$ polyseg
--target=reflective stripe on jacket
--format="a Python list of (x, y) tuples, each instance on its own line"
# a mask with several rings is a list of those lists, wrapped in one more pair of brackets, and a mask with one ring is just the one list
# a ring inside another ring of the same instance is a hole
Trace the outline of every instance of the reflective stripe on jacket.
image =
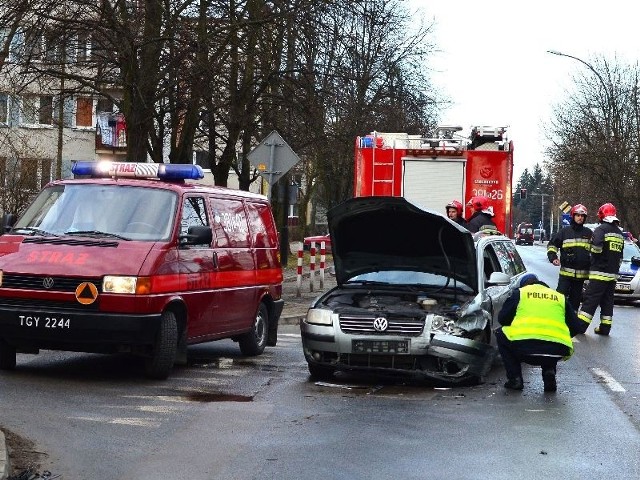
[(520, 289), (520, 298), (512, 324), (502, 328), (505, 335), (510, 341), (526, 340), (540, 340), (559, 343), (568, 347), (571, 355), (573, 351), (573, 345), (570, 332), (565, 320), (565, 296), (543, 285), (533, 284)]
[(591, 267), (589, 277), (590, 280), (610, 281), (615, 281), (618, 275), (620, 263), (622, 259), (624, 246), (624, 238), (618, 226), (610, 223), (602, 222), (593, 232), (591, 247)]
[(591, 229), (578, 224), (572, 221), (571, 225), (565, 227), (555, 234), (548, 244), (547, 255), (550, 262), (552, 262), (556, 259), (560, 258), (560, 275), (578, 279), (585, 279), (589, 278), (590, 258), (590, 241), (592, 234)]

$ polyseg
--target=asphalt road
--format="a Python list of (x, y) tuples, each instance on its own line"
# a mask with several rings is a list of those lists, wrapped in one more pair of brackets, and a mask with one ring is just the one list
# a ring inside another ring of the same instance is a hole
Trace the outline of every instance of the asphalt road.
[[(497, 363), (482, 386), (444, 389), (421, 383), (385, 382), (378, 379), (343, 375), (328, 383), (310, 381), (300, 346), (299, 329), (294, 325), (282, 325), (278, 345), (256, 358), (243, 358), (233, 341), (221, 341), (190, 347), (190, 365), (178, 368), (166, 382), (146, 380), (128, 357), (49, 352), (36, 356), (20, 356), (16, 372), (0, 372), (0, 424), (35, 442), (33, 449), (40, 452), (40, 467), (62, 475), (64, 479), (155, 479), (161, 478), (256, 479), (385, 479), (389, 478), (506, 479), (619, 479), (640, 478), (640, 407), (637, 308), (617, 305), (611, 337), (597, 337), (591, 331), (577, 339), (575, 356), (558, 367), (559, 392), (544, 394), (539, 369), (526, 368), (524, 392), (506, 391), (502, 386), (505, 380), (502, 367)], [(558, 270), (546, 261), (543, 246), (518, 247), (529, 269), (554, 286)], [(318, 293), (304, 292), (300, 304)], [(286, 281), (285, 291), (295, 293), (295, 286)]]

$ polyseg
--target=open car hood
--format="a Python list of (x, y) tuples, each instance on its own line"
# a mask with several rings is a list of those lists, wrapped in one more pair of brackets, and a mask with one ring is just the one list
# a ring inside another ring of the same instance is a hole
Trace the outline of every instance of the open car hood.
[(329, 225), (337, 283), (340, 285), (357, 275), (378, 271), (399, 270), (418, 271), (448, 276), (467, 285), (477, 291), (476, 255), (473, 239), (470, 232), (437, 212), (427, 210), (400, 197), (358, 197), (346, 201), (330, 210), (327, 217)]

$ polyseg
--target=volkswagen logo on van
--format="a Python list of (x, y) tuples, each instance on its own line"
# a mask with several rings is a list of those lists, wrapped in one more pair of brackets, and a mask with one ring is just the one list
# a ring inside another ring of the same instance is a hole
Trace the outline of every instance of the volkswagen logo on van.
[(44, 288), (47, 289), (51, 289), (54, 285), (54, 279), (51, 277), (45, 277), (42, 283)]
[(381, 332), (383, 332), (387, 330), (388, 326), (388, 322), (386, 318), (384, 317), (376, 317), (373, 324), (375, 330)]

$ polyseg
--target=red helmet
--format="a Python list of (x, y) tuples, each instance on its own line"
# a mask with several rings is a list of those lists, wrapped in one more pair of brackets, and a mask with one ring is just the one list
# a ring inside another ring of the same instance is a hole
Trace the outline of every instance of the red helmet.
[(610, 203), (606, 203), (599, 207), (598, 213), (598, 217), (601, 221), (608, 217), (613, 217), (609, 219), (612, 221), (618, 221), (616, 216), (617, 212), (616, 211), (616, 207)]
[(463, 216), (462, 215), (463, 206), (462, 203), (456, 200), (453, 200), (447, 204), (445, 208), (448, 210), (450, 208), (455, 208), (457, 211), (459, 216)]
[(474, 196), (470, 198), (470, 199), (466, 205), (472, 207), (474, 211), (481, 211), (489, 209), (489, 202), (487, 197), (483, 196)]
[(572, 217), (576, 215), (583, 215), (587, 216), (588, 212), (587, 213), (587, 209), (584, 205), (580, 204), (577, 204), (572, 207), (570, 212), (571, 216)]

